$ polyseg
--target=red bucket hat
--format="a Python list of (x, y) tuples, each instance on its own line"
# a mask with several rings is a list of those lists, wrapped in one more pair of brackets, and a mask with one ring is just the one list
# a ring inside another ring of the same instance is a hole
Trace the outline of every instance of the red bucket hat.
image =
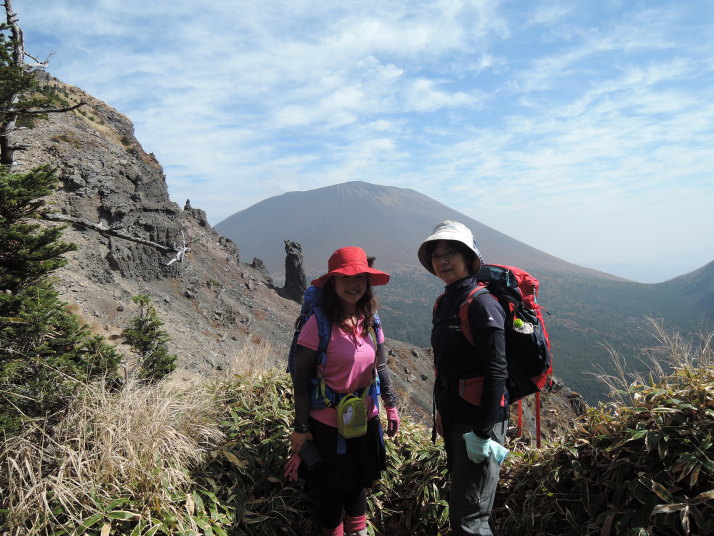
[(329, 259), (328, 264), (328, 273), (312, 281), (311, 284), (318, 287), (324, 287), (329, 278), (336, 275), (340, 275), (351, 276), (361, 274), (368, 274), (371, 286), (386, 285), (390, 277), (388, 274), (369, 267), (366, 254), (360, 247), (344, 247), (335, 251)]

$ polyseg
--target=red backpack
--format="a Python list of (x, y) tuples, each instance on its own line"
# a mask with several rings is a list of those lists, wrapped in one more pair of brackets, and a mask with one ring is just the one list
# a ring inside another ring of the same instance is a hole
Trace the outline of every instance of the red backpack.
[[(505, 332), (506, 352), (508, 375), (506, 386), (510, 403), (518, 402), (518, 435), (522, 433), (522, 399), (531, 394), (536, 394), (536, 444), (540, 448), (540, 392), (546, 385), (552, 372), (552, 363), (549, 338), (544, 321), (541, 307), (537, 302), (539, 283), (536, 278), (520, 268), (491, 264), (483, 264), (477, 275), (478, 284), (460, 306), (459, 315), (461, 329), (465, 337), (473, 344), (468, 315), (468, 307), (476, 296), (487, 292), (496, 298), (506, 313)], [(441, 297), (435, 303), (435, 311)]]

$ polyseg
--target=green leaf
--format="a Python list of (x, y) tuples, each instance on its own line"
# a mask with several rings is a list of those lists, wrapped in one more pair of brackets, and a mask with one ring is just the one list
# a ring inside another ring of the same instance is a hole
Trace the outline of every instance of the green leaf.
[(674, 500), (674, 498), (668, 490), (662, 485), (656, 482), (652, 481), (650, 487), (655, 494), (661, 499), (671, 504)]
[(648, 432), (647, 430), (637, 430), (627, 429), (626, 432), (627, 437), (628, 435), (627, 441), (630, 441), (639, 439), (645, 436)]
[(216, 525), (213, 525), (213, 529), (215, 533), (219, 536), (228, 536), (228, 534), (223, 528)]
[(662, 441), (659, 441), (657, 446), (658, 448), (658, 453), (660, 460), (664, 460), (666, 458), (668, 451), (668, 445), (667, 441), (669, 437), (665, 434)]
[(661, 438), (661, 434), (656, 431), (651, 431), (646, 434), (645, 439), (645, 445), (648, 452), (650, 452), (659, 442)]
[(76, 534), (79, 535), (83, 534), (86, 530), (90, 528), (104, 518), (104, 513), (98, 513), (89, 517), (82, 521)]
[(113, 510), (117, 508), (117, 506), (119, 506), (128, 502), (129, 502), (129, 499), (125, 497), (121, 498), (120, 498), (113, 500), (106, 506), (106, 510)]
[(132, 512), (126, 511), (116, 510), (108, 513), (107, 516), (111, 519), (125, 521), (127, 521), (141, 516), (140, 515)]
[(164, 525), (161, 523), (154, 525), (148, 529), (144, 536), (154, 536), (159, 529), (163, 529)]

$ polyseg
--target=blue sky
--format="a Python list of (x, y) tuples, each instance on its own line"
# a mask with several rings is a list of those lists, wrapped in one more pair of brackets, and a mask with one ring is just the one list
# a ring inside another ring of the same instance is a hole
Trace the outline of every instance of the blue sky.
[(139, 142), (163, 165), (172, 200), (206, 210), (212, 224), (267, 197), (354, 180), (412, 188), (506, 234), (566, 260), (644, 282), (658, 282), (698, 268), (714, 258), (714, 1), (542, 1), (453, 0), (449, 1), (177, 0), (14, 0), (28, 52), (43, 59), (52, 50), (49, 72), (107, 102), (133, 121)]

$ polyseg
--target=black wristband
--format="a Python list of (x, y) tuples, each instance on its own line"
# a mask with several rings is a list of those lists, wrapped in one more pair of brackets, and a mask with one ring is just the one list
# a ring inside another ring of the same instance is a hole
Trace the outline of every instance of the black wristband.
[(293, 426), (293, 431), (297, 433), (307, 433), (310, 431), (308, 425), (303, 423), (299, 423), (296, 421), (294, 421)]

